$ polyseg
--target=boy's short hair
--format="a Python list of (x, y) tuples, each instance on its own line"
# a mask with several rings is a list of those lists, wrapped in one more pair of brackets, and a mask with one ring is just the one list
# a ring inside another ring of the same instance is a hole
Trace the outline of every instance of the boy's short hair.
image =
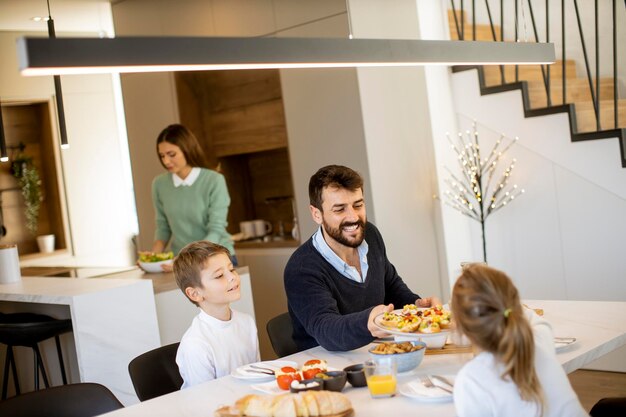
[[(226, 255), (230, 258), (230, 253), (228, 249), (218, 244), (207, 241), (197, 241), (189, 244), (184, 247), (177, 256), (173, 264), (173, 269), (177, 285), (184, 294), (187, 287), (202, 287), (200, 272), (205, 268), (209, 258), (218, 254), (222, 254)], [(197, 305), (193, 300), (189, 300), (193, 303)]]
[(322, 195), (324, 188), (331, 187), (336, 187), (342, 189), (346, 189), (353, 192), (363, 188), (363, 180), (359, 173), (345, 166), (337, 165), (329, 165), (319, 169), (310, 179), (309, 184), (309, 191), (310, 205), (322, 211)]

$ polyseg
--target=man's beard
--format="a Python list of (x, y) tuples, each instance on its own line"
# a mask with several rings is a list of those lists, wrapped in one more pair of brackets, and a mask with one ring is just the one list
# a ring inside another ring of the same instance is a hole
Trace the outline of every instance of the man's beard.
[[(324, 232), (329, 236), (339, 243), (345, 246), (353, 248), (357, 248), (361, 244), (364, 239), (365, 226), (365, 222), (359, 219), (355, 222), (344, 222), (340, 224), (338, 228), (333, 228), (330, 226), (323, 219), (323, 224)], [(351, 226), (356, 225), (360, 226), (357, 230), (361, 233), (355, 238), (351, 239), (344, 236), (342, 232), (342, 228)]]

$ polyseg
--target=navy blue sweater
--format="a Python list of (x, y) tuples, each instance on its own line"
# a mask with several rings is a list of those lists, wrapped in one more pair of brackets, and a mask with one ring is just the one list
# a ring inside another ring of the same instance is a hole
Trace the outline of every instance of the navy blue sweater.
[(303, 350), (319, 344), (328, 350), (337, 351), (345, 351), (358, 348), (371, 342), (373, 338), (366, 326), (370, 312), (376, 305), (393, 303), (396, 308), (400, 308), (404, 305), (414, 303), (419, 296), (409, 290), (387, 258), (384, 243), (379, 231), (373, 224), (367, 223), (365, 230), (365, 239), (368, 245), (368, 273), (364, 283), (359, 283), (347, 278), (337, 271), (314, 247), (311, 238), (298, 248), (291, 257), (285, 269), (284, 281), (289, 311), (293, 324), (293, 337), (299, 348)]

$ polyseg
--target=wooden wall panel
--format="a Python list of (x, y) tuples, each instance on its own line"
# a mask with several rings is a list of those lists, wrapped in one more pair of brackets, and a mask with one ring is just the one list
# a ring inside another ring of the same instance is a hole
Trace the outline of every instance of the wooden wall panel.
[[(65, 248), (66, 244), (57, 173), (53, 149), (53, 145), (48, 103), (35, 103), (25, 104), (21, 103), (14, 105), (2, 105), (5, 134), (8, 147), (16, 147), (21, 143), (25, 144), (24, 154), (33, 158), (33, 163), (38, 169), (42, 185), (43, 200), (40, 211), (37, 235), (52, 233), (56, 235), (56, 248)], [(25, 224), (25, 204), (20, 189), (2, 192), (2, 206), (4, 223), (8, 234), (0, 240), (3, 243), (17, 243), (20, 255), (38, 252), (36, 237), (27, 230)], [(0, 189), (4, 190), (18, 188), (18, 184), (11, 172), (11, 162), (0, 163)], [(9, 154), (10, 158), (14, 158), (18, 154), (18, 149), (10, 149)]]

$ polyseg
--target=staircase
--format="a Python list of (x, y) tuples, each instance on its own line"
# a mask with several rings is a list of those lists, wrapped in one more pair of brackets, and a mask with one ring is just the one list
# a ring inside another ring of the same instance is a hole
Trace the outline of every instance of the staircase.
[[(620, 98), (614, 101), (615, 88), (613, 77), (600, 78), (598, 107), (599, 117), (599, 129), (589, 79), (583, 74), (578, 74), (575, 61), (566, 59), (564, 67), (562, 60), (548, 66), (534, 65), (516, 66), (453, 66), (453, 73), (475, 68), (478, 72), (481, 95), (498, 93), (504, 91), (521, 90), (525, 118), (567, 112), (569, 117), (570, 131), (572, 142), (613, 138), (619, 138), (622, 167), (626, 168), (626, 99)], [(461, 14), (459, 10), (454, 11), (450, 10), (448, 16), (451, 39), (458, 41), (460, 32), (465, 40), (474, 40), (474, 28), (468, 20), (468, 12)], [(494, 35), (499, 42), (500, 26), (483, 25), (477, 24), (475, 30), (475, 40), (480, 41), (494, 41)], [(566, 95), (563, 101), (563, 73), (565, 73)], [(593, 90), (595, 95), (596, 79), (592, 77)], [(549, 67), (549, 89), (547, 87), (547, 67)], [(550, 102), (548, 102), (547, 90), (550, 91)], [(617, 120), (614, 107), (617, 106)]]

